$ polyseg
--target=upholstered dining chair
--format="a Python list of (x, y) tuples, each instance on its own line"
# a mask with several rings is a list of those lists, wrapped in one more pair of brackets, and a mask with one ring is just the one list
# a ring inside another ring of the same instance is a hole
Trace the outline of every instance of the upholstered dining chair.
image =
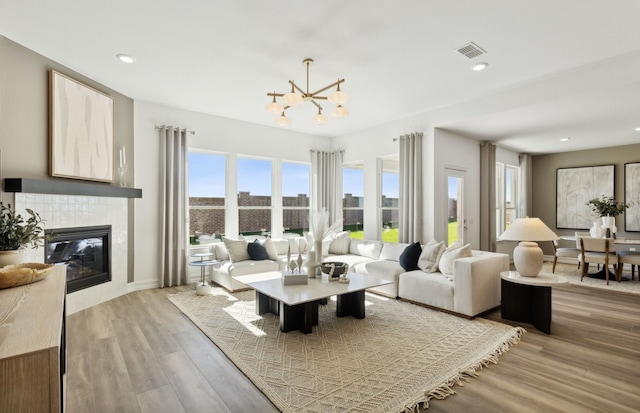
[(603, 264), (603, 270), (607, 285), (609, 285), (609, 265), (613, 265), (616, 270), (615, 275), (617, 281), (621, 282), (620, 267), (618, 264), (618, 256), (615, 247), (615, 240), (612, 238), (603, 238), (579, 237), (581, 251), (579, 259), (582, 266), (581, 277), (581, 282), (588, 273), (588, 267), (589, 263)]
[[(572, 258), (577, 260), (581, 252), (580, 248), (562, 247), (559, 246), (559, 240), (553, 240), (554, 258), (553, 260), (552, 273), (555, 273), (556, 266), (558, 258)], [(578, 269), (580, 269), (580, 262), (578, 259)]]
[(640, 281), (640, 252), (627, 250), (618, 252), (619, 270), (620, 274), (622, 274), (624, 264), (631, 264), (632, 274), (631, 280), (635, 280), (635, 269), (637, 265), (639, 267), (638, 276)]

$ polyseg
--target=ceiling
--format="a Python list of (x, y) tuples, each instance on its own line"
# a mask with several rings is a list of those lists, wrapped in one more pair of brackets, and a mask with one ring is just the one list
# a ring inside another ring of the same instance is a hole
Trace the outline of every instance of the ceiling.
[[(0, 0), (0, 34), (132, 98), (274, 127), (274, 116), (266, 113), (267, 92), (288, 92), (288, 79), (305, 86), (304, 58), (313, 58), (309, 90), (314, 91), (345, 77), (342, 89), (352, 97), (346, 105), (351, 116), (318, 127), (310, 122), (317, 109), (309, 103), (288, 110), (290, 130), (328, 137), (343, 136), (407, 117), (425, 117), (432, 125), (480, 139), (494, 140), (501, 146), (534, 154), (640, 143), (640, 99), (640, 25), (640, 3), (636, 0), (508, 0), (397, 0), (393, 2), (281, 0), (181, 0), (113, 0), (109, 1), (65, 0)], [(488, 53), (471, 60), (455, 50), (472, 41)], [(127, 65), (114, 58), (119, 52), (133, 55), (137, 62)], [(480, 61), (489, 62), (489, 67), (480, 73), (470, 70), (471, 64)], [(331, 112), (331, 105), (325, 104), (325, 113)]]

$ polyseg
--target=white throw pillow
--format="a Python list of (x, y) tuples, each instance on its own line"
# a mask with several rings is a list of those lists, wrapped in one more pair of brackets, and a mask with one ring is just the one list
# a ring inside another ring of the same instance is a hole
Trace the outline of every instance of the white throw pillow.
[(330, 243), (328, 250), (329, 254), (335, 254), (342, 255), (349, 254), (350, 240), (350, 231), (345, 231), (338, 233), (335, 237)]
[(247, 249), (247, 242), (244, 240), (239, 240), (223, 237), (221, 237), (228, 251), (231, 262), (237, 262), (251, 259), (250, 258)]
[(259, 242), (264, 246), (268, 256), (270, 260), (278, 261), (278, 254), (275, 246), (273, 242), (270, 237), (267, 237), (267, 238)]
[(442, 255), (445, 252), (446, 248), (444, 244), (444, 241), (438, 242), (432, 239), (423, 247), (422, 252), (418, 260), (418, 267), (428, 273), (438, 272), (438, 265)]
[(438, 267), (441, 273), (446, 277), (451, 280), (453, 279), (454, 261), (459, 258), (472, 257), (471, 244), (467, 244), (461, 247), (461, 242), (456, 242), (450, 247), (445, 250), (438, 264)]
[(229, 254), (227, 249), (224, 243), (215, 243), (214, 246), (215, 256), (217, 260), (221, 261), (225, 261), (229, 260)]

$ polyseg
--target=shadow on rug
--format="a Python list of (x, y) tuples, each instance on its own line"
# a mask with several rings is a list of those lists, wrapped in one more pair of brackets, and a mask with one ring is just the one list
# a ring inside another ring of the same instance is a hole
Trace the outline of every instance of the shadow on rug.
[(416, 411), (421, 405), (426, 408), (431, 398), (441, 399), (455, 393), (452, 388), (466, 378), (476, 376), (476, 371), (491, 363), (497, 363), (500, 356), (521, 339), (524, 329), (481, 319), (469, 320), (400, 301), (366, 294), (366, 318), (361, 320), (350, 317), (340, 318), (335, 317), (335, 300), (320, 306), (319, 323), (308, 336), (299, 332), (282, 333), (279, 329), (279, 319), (270, 313), (263, 317), (255, 315), (255, 292), (249, 291), (231, 294), (219, 288), (214, 288), (210, 296), (198, 296), (193, 292), (184, 292), (168, 296), (170, 300), (206, 334), (253, 383), (283, 412), (333, 412), (337, 411), (364, 412), (391, 412)]

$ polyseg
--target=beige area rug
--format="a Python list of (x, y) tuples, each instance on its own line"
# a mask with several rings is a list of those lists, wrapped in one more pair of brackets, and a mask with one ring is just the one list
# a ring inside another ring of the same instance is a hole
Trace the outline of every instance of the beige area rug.
[(482, 319), (469, 320), (400, 301), (366, 294), (366, 318), (361, 320), (350, 317), (339, 318), (335, 317), (335, 300), (320, 306), (319, 323), (308, 336), (299, 332), (281, 333), (278, 317), (268, 314), (263, 317), (255, 315), (255, 293), (251, 291), (230, 294), (219, 288), (214, 288), (211, 296), (198, 296), (193, 292), (184, 292), (169, 296), (170, 300), (202, 330), (257, 387), (283, 412), (391, 412), (414, 411), (421, 407), (428, 407), (428, 401), (433, 398), (441, 399), (455, 393), (452, 388), (463, 379), (475, 376), (477, 370), (490, 363), (497, 363), (499, 357), (518, 341), (526, 330)]
[[(594, 288), (604, 289), (623, 292), (640, 295), (640, 282), (637, 268), (636, 270), (635, 279), (631, 281), (631, 266), (627, 263), (623, 268), (623, 276), (630, 279), (627, 281), (623, 281), (619, 283), (611, 278), (608, 286), (604, 280), (586, 277), (581, 281), (581, 271), (577, 269), (577, 264), (573, 264), (557, 263), (555, 273), (566, 276), (570, 284)], [(551, 273), (552, 269), (552, 262), (544, 262), (541, 272)], [(595, 272), (598, 268), (592, 264), (589, 268), (589, 272)]]

